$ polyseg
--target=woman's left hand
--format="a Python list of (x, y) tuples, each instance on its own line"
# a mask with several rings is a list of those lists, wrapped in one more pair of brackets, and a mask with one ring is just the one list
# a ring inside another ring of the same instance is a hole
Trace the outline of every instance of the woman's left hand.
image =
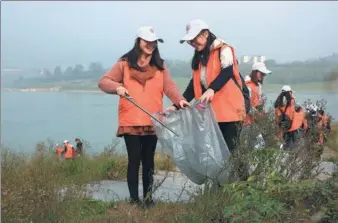
[(212, 100), (214, 96), (214, 92), (215, 94), (214, 90), (210, 89), (209, 89), (200, 97), (200, 100), (202, 103), (206, 103), (212, 101)]

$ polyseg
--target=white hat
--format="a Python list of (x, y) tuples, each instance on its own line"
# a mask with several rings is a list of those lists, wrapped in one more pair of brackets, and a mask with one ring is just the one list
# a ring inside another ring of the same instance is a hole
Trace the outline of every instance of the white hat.
[(154, 27), (148, 26), (141, 26), (137, 31), (137, 38), (140, 38), (150, 42), (157, 41), (163, 43), (163, 39), (162, 39), (158, 37), (157, 36), (153, 28)]
[(307, 105), (307, 109), (310, 110), (317, 111), (317, 106), (313, 104), (309, 104), (311, 105)]
[(289, 85), (284, 85), (281, 90), (281, 92), (294, 92)]
[(199, 19), (197, 19), (190, 21), (186, 26), (186, 35), (181, 38), (180, 43), (184, 43), (186, 41), (193, 40), (201, 31), (205, 29), (209, 29), (209, 27), (203, 20)]
[(254, 71), (256, 70), (262, 72), (260, 73), (269, 74), (273, 72), (269, 70), (266, 68), (266, 67), (265, 63), (261, 62), (257, 62), (253, 64), (252, 69)]
[(68, 143), (69, 141), (68, 140), (64, 140), (63, 143)]

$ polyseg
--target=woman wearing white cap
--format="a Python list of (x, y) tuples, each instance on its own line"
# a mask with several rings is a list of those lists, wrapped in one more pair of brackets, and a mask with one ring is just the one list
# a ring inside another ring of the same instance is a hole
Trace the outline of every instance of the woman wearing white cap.
[(248, 87), (250, 94), (251, 110), (250, 114), (246, 115), (245, 125), (249, 125), (252, 124), (254, 118), (253, 115), (256, 111), (263, 113), (264, 111), (264, 103), (262, 87), (263, 82), (266, 75), (272, 73), (271, 71), (267, 69), (265, 64), (262, 62), (257, 62), (253, 64), (251, 73), (245, 77), (245, 82), (247, 87)]
[(116, 94), (120, 96), (119, 107), (119, 125), (117, 135), (124, 138), (128, 154), (128, 164), (127, 179), (130, 196), (132, 203), (140, 204), (138, 189), (138, 177), (140, 163), (142, 160), (142, 169), (143, 195), (146, 205), (154, 205), (151, 196), (152, 192), (154, 165), (154, 156), (157, 140), (150, 117), (123, 97), (127, 94), (133, 97), (134, 101), (151, 113), (161, 112), (163, 108), (163, 94), (167, 95), (175, 105), (182, 108), (189, 105), (180, 93), (179, 90), (171, 78), (163, 59), (161, 59), (157, 43), (164, 41), (157, 36), (153, 28), (149, 26), (143, 26), (138, 29), (137, 34), (133, 48), (121, 57), (119, 61), (112, 67), (112, 69), (103, 75), (98, 84), (100, 89), (104, 92), (110, 94)]
[(300, 109), (297, 114), (296, 107), (295, 98), (293, 93), (294, 93), (289, 85), (286, 85), (282, 87), (280, 95), (277, 98), (274, 104), (276, 117), (277, 127), (279, 133), (284, 142), (282, 146), (283, 149), (293, 148), (295, 145), (299, 136), (299, 129), (304, 125), (305, 117), (304, 113)]
[[(242, 83), (235, 54), (234, 49), (224, 41), (218, 38), (210, 31), (209, 26), (202, 20), (196, 19), (189, 22), (186, 26), (186, 35), (181, 39), (180, 43), (187, 43), (194, 48), (194, 53), (191, 66), (193, 71), (192, 78), (183, 95), (188, 102), (194, 99), (203, 102), (210, 102), (216, 116), (221, 131), (230, 151), (233, 152), (239, 141), (239, 137), (245, 115), (245, 108), (244, 99), (242, 91), (244, 83)], [(166, 110), (174, 109), (174, 107), (170, 107)], [(246, 176), (241, 178), (246, 178)]]
[[(244, 99), (241, 90), (243, 84), (240, 77), (234, 49), (224, 41), (216, 37), (210, 30), (208, 25), (200, 19), (196, 19), (189, 22), (186, 27), (186, 35), (181, 39), (180, 43), (186, 42), (194, 48), (194, 53), (191, 66), (193, 71), (193, 76), (188, 86), (183, 95), (188, 101), (195, 99), (204, 102), (210, 102), (216, 114), (216, 118), (219, 123), (220, 128), (231, 152), (232, 152), (238, 140), (242, 122), (245, 116)], [(167, 109), (174, 109), (172, 107)]]

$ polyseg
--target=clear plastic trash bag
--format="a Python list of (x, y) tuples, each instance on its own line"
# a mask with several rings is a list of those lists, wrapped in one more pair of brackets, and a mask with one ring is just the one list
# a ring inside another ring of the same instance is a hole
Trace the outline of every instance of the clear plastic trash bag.
[(177, 136), (157, 122), (153, 119), (153, 125), (160, 144), (164, 152), (173, 159), (174, 164), (181, 170), (181, 172), (185, 175), (193, 182), (199, 185), (203, 184), (208, 179), (216, 180), (220, 183), (224, 182), (227, 178), (228, 174), (228, 170), (225, 165), (230, 155), (228, 148), (220, 130), (213, 111), (210, 104), (205, 105), (198, 102), (195, 102), (192, 107), (170, 112), (166, 115), (154, 114), (159, 119), (167, 126), (177, 133), (180, 136)]

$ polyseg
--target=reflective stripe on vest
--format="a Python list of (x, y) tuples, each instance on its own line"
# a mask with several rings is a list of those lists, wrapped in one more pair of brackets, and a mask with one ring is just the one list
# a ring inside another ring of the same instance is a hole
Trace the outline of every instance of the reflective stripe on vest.
[[(145, 109), (152, 114), (163, 111), (163, 71), (158, 70), (153, 78), (147, 81), (144, 86), (130, 76), (130, 69), (128, 63), (124, 62), (123, 65), (123, 83), (124, 87), (128, 90), (129, 95), (133, 97), (133, 100)], [(126, 99), (121, 97), (119, 101), (119, 126), (152, 126), (152, 122), (150, 117), (144, 112)]]
[[(231, 78), (218, 92), (216, 92), (211, 103), (211, 105), (216, 115), (217, 122), (227, 122), (240, 121), (244, 120), (245, 116), (245, 110), (244, 99), (243, 95), (241, 91)], [(208, 86), (219, 74), (221, 70), (221, 64), (219, 56), (219, 51), (217, 47), (212, 50), (206, 67), (207, 81)], [(199, 69), (193, 71), (193, 82), (195, 98), (197, 100), (201, 97), (202, 93), (201, 83), (200, 79), (201, 67), (201, 63)], [(233, 72), (236, 79), (238, 83), (242, 86), (242, 82), (239, 73), (238, 67), (234, 53), (233, 48), (230, 46), (226, 45), (222, 48), (230, 47), (233, 53), (233, 59), (234, 57), (233, 66)]]

